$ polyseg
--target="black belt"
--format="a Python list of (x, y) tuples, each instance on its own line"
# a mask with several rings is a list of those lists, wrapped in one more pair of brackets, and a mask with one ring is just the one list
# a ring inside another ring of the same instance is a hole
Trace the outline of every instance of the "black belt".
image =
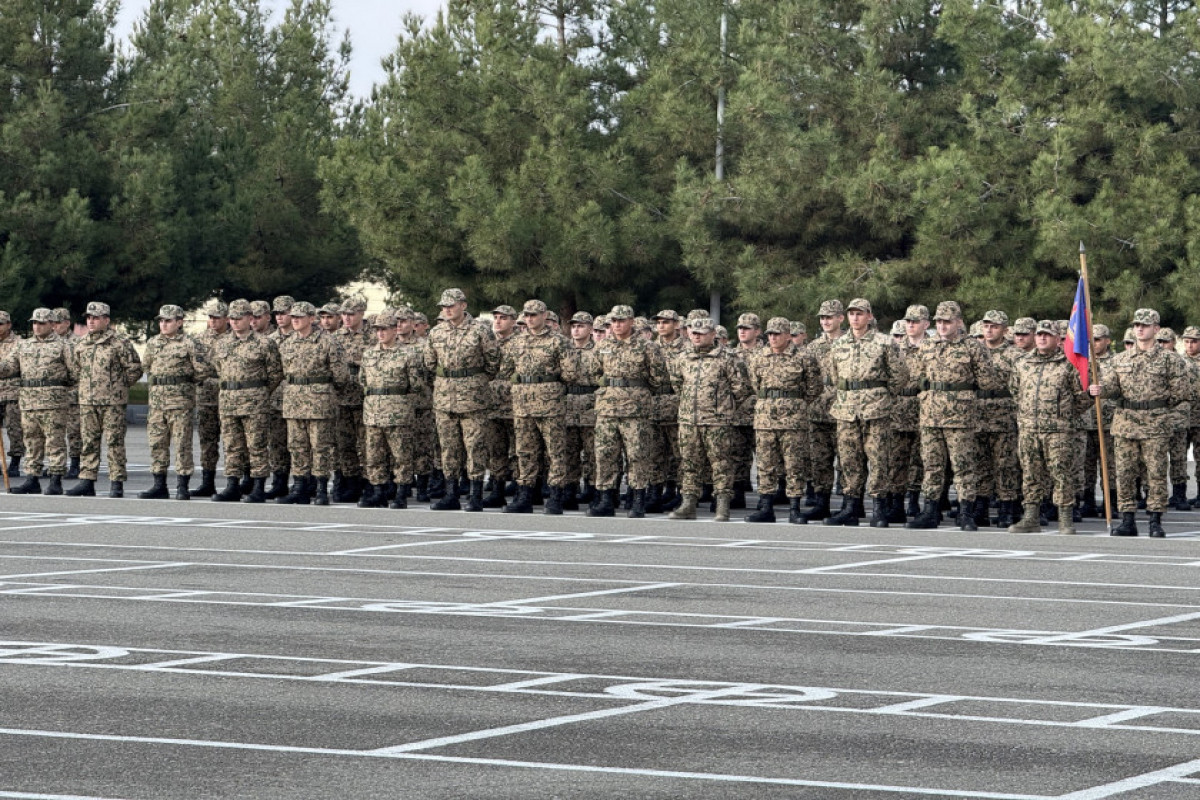
[(36, 388), (59, 387), (66, 387), (70, 385), (68, 381), (60, 379), (40, 379), (26, 380), (22, 379), (19, 385), (23, 388)]
[(480, 367), (475, 367), (460, 369), (445, 369), (439, 366), (435, 373), (437, 377), (458, 379), (472, 377), (476, 375), (482, 374), (486, 371)]
[(234, 381), (221, 381), (218, 387), (222, 390), (230, 390), (253, 389), (264, 388), (268, 385), (266, 381), (260, 380), (255, 381), (244, 381), (240, 382)]
[(802, 399), (805, 395), (800, 391), (796, 390), (776, 389), (760, 389), (757, 393), (757, 397), (761, 399)]
[(973, 383), (955, 383), (924, 380), (921, 385), (924, 390), (947, 391), (976, 391), (977, 385)]
[(411, 388), (395, 385), (372, 388), (368, 388), (363, 391), (366, 396), (384, 396), (407, 395), (412, 393)]
[(288, 385), (298, 386), (332, 384), (334, 382), (332, 377), (294, 377), (290, 376), (286, 378)]
[(191, 384), (194, 383), (193, 377), (186, 375), (172, 375), (168, 376), (148, 376), (148, 386), (167, 386)]
[(1010, 390), (979, 390), (976, 395), (978, 399), (1011, 399), (1012, 397)]
[(1155, 410), (1169, 407), (1168, 403), (1163, 399), (1143, 401), (1133, 401), (1122, 398), (1117, 401), (1120, 408), (1131, 410)]
[(521, 385), (552, 383), (560, 382), (561, 378), (557, 376), (541, 375), (535, 376), (514, 376), (511, 381), (515, 384), (523, 384)]
[(921, 390), (918, 386), (917, 388), (910, 388), (904, 389), (896, 393), (897, 396), (906, 397), (913, 397), (918, 396)]
[(837, 383), (837, 389), (842, 391), (853, 390), (860, 390), (878, 388), (885, 388), (889, 384), (885, 381), (873, 380), (855, 381), (839, 380)]
[(566, 394), (571, 395), (589, 395), (594, 394), (598, 387), (596, 386), (586, 385), (588, 386), (571, 386), (567, 387)]
[(626, 388), (649, 388), (648, 382), (642, 379), (605, 378), (601, 378), (601, 386), (605, 387)]

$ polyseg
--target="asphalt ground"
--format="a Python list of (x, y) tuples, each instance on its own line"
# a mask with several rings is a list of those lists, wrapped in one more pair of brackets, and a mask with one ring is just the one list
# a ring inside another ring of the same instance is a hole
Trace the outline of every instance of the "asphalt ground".
[[(1079, 536), (804, 526), (534, 515), (152, 501), (0, 495), (0, 798), (752, 798), (977, 798), (1181, 800), (1200, 797), (1200, 702), (1196, 686), (1200, 641), (1200, 512), (1166, 514), (1167, 540), (1109, 538), (1101, 521), (1086, 521)], [(143, 429), (133, 428), (127, 498), (149, 485)]]

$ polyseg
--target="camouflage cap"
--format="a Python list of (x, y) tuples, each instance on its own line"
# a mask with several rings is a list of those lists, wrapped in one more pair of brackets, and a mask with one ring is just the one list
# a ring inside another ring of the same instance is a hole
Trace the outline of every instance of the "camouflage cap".
[(915, 304), (908, 306), (904, 317), (904, 321), (930, 321), (930, 310), (924, 305)]
[(317, 314), (323, 316), (339, 316), (341, 312), (341, 304), (336, 302), (331, 302), (325, 304), (317, 310)]
[(29, 322), (48, 323), (52, 323), (56, 321), (54, 312), (50, 308), (41, 307), (34, 310), (31, 315)]
[(525, 302), (522, 310), (522, 314), (544, 314), (548, 312), (548, 308), (545, 302), (536, 299), (532, 299)]
[(413, 310), (413, 316), (414, 322), (421, 323), (428, 325), (429, 321), (427, 316), (425, 313)]
[(290, 308), (289, 315), (293, 317), (299, 317), (314, 316), (316, 313), (316, 309), (313, 304), (306, 301), (296, 301)]
[(517, 310), (510, 305), (504, 304), (498, 306), (491, 311), (492, 315), (500, 315), (515, 318), (518, 316)]
[(274, 298), (272, 305), (272, 310), (276, 313), (286, 313), (290, 311), (295, 302), (293, 297), (286, 295), (282, 295)]
[(1133, 318), (1133, 324), (1156, 325), (1160, 324), (1160, 317), (1157, 311), (1147, 308), (1135, 310)]
[(607, 315), (599, 315), (594, 318), (593, 327), (599, 329), (606, 329), (609, 324)]
[(610, 321), (614, 320), (633, 319), (635, 315), (632, 308), (627, 305), (615, 305), (610, 311), (607, 316)]
[(741, 328), (753, 329), (762, 327), (760, 318), (757, 314), (751, 313), (745, 313), (739, 316), (736, 327)]
[(729, 335), (727, 329), (721, 325), (717, 325), (715, 329), (716, 333), (719, 338), (728, 339)]
[(984, 322), (1008, 327), (1009, 321), (1008, 315), (1002, 311), (993, 309), (986, 312), (981, 320)]
[(411, 320), (415, 321), (417, 316), (416, 312), (411, 308), (407, 306), (401, 306), (396, 309), (385, 309), (385, 311), (390, 310), (394, 315), (397, 321)]
[(357, 295), (346, 299), (341, 304), (340, 309), (340, 313), (345, 314), (349, 314), (365, 312), (368, 303), (364, 297)]
[(783, 317), (774, 317), (769, 319), (765, 327), (765, 332), (769, 334), (774, 333), (778, 334), (781, 333), (790, 335), (791, 331), (791, 324), (789, 320)]
[(933, 318), (935, 320), (953, 320), (962, 318), (962, 313), (961, 308), (957, 302), (953, 301), (944, 301), (939, 303)]
[(1171, 342), (1175, 341), (1177, 337), (1172, 328), (1168, 327), (1162, 327), (1156, 334), (1156, 341), (1163, 342)]
[(894, 336), (903, 336), (907, 335), (907, 328), (904, 320), (897, 320), (892, 324), (891, 334)]
[(183, 309), (177, 305), (170, 304), (161, 306), (156, 319), (183, 319), (185, 315)]
[(1132, 328), (1125, 329), (1125, 332), (1122, 341), (1127, 344), (1135, 342), (1136, 338)]
[(85, 312), (87, 316), (100, 317), (105, 317), (110, 316), (110, 308), (108, 304), (102, 302), (94, 301), (88, 303)]
[(869, 314), (873, 314), (870, 302), (864, 298), (854, 298), (846, 307), (847, 311), (853, 309), (859, 310)]
[(203, 312), (210, 317), (226, 317), (228, 314), (228, 307), (226, 303), (216, 298), (212, 298), (205, 303), (203, 307)]
[(394, 328), (399, 321), (399, 317), (396, 311), (392, 310), (385, 310), (375, 315), (371, 325), (372, 328)]
[(1182, 333), (1182, 339), (1200, 339), (1200, 326), (1187, 326)]
[(844, 309), (840, 300), (833, 299), (822, 302), (819, 309), (818, 316), (836, 316), (844, 314)]
[(806, 328), (803, 322), (792, 322), (790, 326), (790, 331), (792, 336), (806, 334)]
[(594, 322), (592, 315), (583, 311), (579, 311), (574, 314), (570, 320), (571, 324), (586, 324), (590, 325)]
[(245, 299), (238, 299), (230, 302), (228, 313), (229, 318), (234, 319), (238, 319), (252, 315), (249, 301)]
[(696, 319), (708, 318), (712, 316), (709, 311), (704, 309), (692, 309), (687, 313), (686, 320), (689, 321)]
[(1023, 335), (1035, 333), (1037, 323), (1033, 318), (1027, 317), (1023, 317), (1015, 320), (1012, 326), (1012, 331), (1015, 335), (1019, 334)]
[(255, 300), (250, 302), (251, 315), (258, 317), (268, 315), (271, 313), (271, 306), (266, 300)]
[(561, 324), (560, 317), (556, 312), (552, 311), (547, 311), (547, 320), (552, 322)]
[(62, 322), (71, 320), (71, 313), (66, 307), (59, 307), (52, 310), (58, 318), (57, 321)]
[(1098, 323), (1093, 325), (1093, 339), (1107, 338), (1111, 338), (1111, 333), (1109, 327)]
[(9, 312), (0, 310), (0, 323), (11, 323), (11, 316)]
[(976, 321), (970, 325), (968, 335), (972, 337), (982, 337), (982, 321)]
[(465, 293), (460, 289), (454, 287), (444, 290), (438, 303), (438, 305), (443, 307), (455, 305), (461, 302), (466, 302), (467, 299)]
[(656, 321), (663, 320), (675, 322), (679, 322), (681, 318), (679, 314), (675, 311), (670, 309), (665, 309), (657, 313), (653, 318)]
[(1048, 333), (1056, 336), (1060, 336), (1060, 332), (1056, 321), (1046, 319), (1036, 323), (1035, 333)]
[(706, 333), (714, 331), (716, 327), (714, 321), (710, 318), (698, 318), (700, 319), (690, 320), (687, 324), (688, 332), (702, 333)]

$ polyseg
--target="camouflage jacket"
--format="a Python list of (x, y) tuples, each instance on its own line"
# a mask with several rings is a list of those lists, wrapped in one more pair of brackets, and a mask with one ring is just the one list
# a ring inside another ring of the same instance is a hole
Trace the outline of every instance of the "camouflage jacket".
[(352, 379), (350, 383), (341, 391), (340, 400), (341, 405), (351, 407), (362, 406), (364, 401), (361, 384), (358, 380), (358, 374), (363, 355), (366, 349), (376, 344), (372, 331), (365, 324), (356, 332), (344, 326), (339, 329), (334, 333), (342, 347)]
[(271, 395), (284, 379), (279, 349), (267, 336), (251, 331), (244, 339), (238, 337), (235, 333), (219, 339), (213, 356), (219, 380), (219, 413), (223, 416), (251, 416), (266, 412), (269, 408)]
[(363, 424), (374, 427), (414, 426), (416, 422), (417, 399), (422, 396), (427, 384), (423, 349), (410, 344), (397, 343), (389, 348), (377, 343), (363, 351), (358, 382), (364, 394), (363, 405)]
[(144, 350), (142, 365), (148, 378), (150, 408), (163, 410), (194, 409), (196, 402), (197, 383), (213, 376), (215, 372), (204, 347), (193, 337), (182, 332), (170, 337), (160, 334), (150, 338)]
[(731, 426), (736, 424), (739, 408), (752, 393), (743, 361), (726, 349), (715, 346), (707, 351), (692, 349), (670, 362), (670, 379), (679, 401), (679, 423), (696, 426)]
[(656, 344), (637, 335), (632, 335), (627, 339), (607, 338), (596, 347), (596, 356), (602, 375), (600, 386), (595, 395), (596, 417), (653, 419), (654, 410), (653, 397), (666, 391), (669, 379), (666, 373), (666, 364), (660, 348)]
[[(19, 398), (20, 380), (18, 376), (0, 380), (0, 402), (16, 402)], [(0, 342), (0, 362), (15, 351), (17, 346), (23, 339), (12, 332)]]
[[(512, 398), (511, 393), (512, 385), (510, 381), (496, 377), (490, 383), (491, 399), (492, 405), (489, 415), (490, 419), (512, 420), (513, 416)], [(497, 345), (500, 352), (500, 361), (503, 362), (504, 355), (509, 348), (517, 338), (518, 334), (514, 334), (502, 339), (497, 338)]]
[(31, 337), (20, 341), (0, 363), (0, 378), (19, 377), (21, 384), (19, 403), (21, 411), (65, 408), (71, 404), (72, 391), (77, 379), (77, 369), (73, 356), (73, 346), (69, 339), (51, 333), (45, 338)]
[[(205, 380), (199, 384), (197, 394), (197, 405), (205, 407), (217, 407), (219, 403), (219, 390), (217, 378), (213, 377)], [(223, 338), (233, 335), (231, 329), (227, 328), (224, 333), (217, 333), (207, 327), (197, 338), (207, 353), (211, 354), (215, 352), (217, 343)]]
[(513, 416), (518, 417), (545, 417), (565, 415), (565, 383), (572, 383), (577, 379), (578, 369), (575, 350), (567, 338), (552, 331), (548, 326), (539, 334), (527, 331), (515, 337), (515, 341), (504, 350), (498, 378), (510, 382)]
[(425, 358), (426, 369), (434, 375), (433, 407), (437, 411), (465, 414), (480, 414), (488, 411), (493, 402), (487, 386), (499, 367), (500, 353), (493, 333), (488, 326), (466, 315), (458, 326), (444, 320), (430, 330)]
[(76, 342), (73, 351), (77, 374), (77, 391), (80, 405), (92, 405), (103, 406), (128, 404), (128, 389), (138, 382), (143, 372), (141, 361), (135, 349), (127, 338), (109, 329), (102, 332), (90, 333)]
[(1186, 430), (1189, 426), (1193, 406), (1196, 399), (1196, 386), (1190, 360), (1184, 355), (1172, 349), (1165, 349), (1166, 353), (1179, 364), (1185, 377), (1188, 388), (1186, 400), (1173, 408), (1174, 426), (1177, 432)]
[[(284, 383), (282, 382), (273, 392), (270, 400), (273, 413), (277, 416), (282, 413), (283, 401)], [(291, 334), (290, 330), (286, 333), (281, 332), (277, 327), (266, 337), (275, 344), (277, 349)]]
[(1184, 354), (1185, 362), (1188, 366), (1191, 374), (1191, 380), (1193, 387), (1193, 395), (1189, 419), (1189, 427), (1200, 428), (1200, 356), (1195, 357), (1191, 357)]
[[(654, 419), (661, 424), (676, 425), (678, 420), (678, 398), (673, 389), (654, 396)], [(670, 363), (690, 349), (690, 342), (681, 335), (677, 335), (675, 339), (668, 343), (659, 338), (654, 339), (661, 352), (668, 367)]]
[(782, 353), (775, 353), (769, 348), (764, 348), (747, 360), (749, 382), (756, 396), (754, 427), (761, 430), (803, 430), (809, 428), (808, 409), (809, 403), (819, 398), (824, 388), (821, 370), (816, 361), (803, 349), (791, 345)]
[[(1081, 414), (1078, 427), (1080, 430), (1097, 431), (1096, 417), (1094, 409), (1094, 402), (1089, 401), (1086, 408)], [(1101, 400), (1101, 411), (1105, 434), (1111, 434), (1112, 424), (1117, 403), (1112, 400)], [(1104, 355), (1096, 357), (1097, 367), (1097, 372), (1102, 380), (1106, 370), (1111, 368), (1114, 352), (1110, 349)]]
[(920, 406), (920, 426), (925, 427), (975, 430), (978, 423), (978, 391), (998, 391), (1009, 388), (999, 377), (984, 346), (972, 337), (960, 336), (954, 340), (930, 339), (923, 343), (915, 363), (921, 383)]
[(294, 333), (286, 338), (278, 348), (284, 374), (283, 417), (296, 419), (332, 419), (337, 417), (339, 404), (338, 390), (351, 380), (341, 347), (335, 336), (314, 327), (306, 338)]
[(1035, 352), (1016, 359), (1009, 377), (1009, 387), (1017, 407), (1017, 422), (1021, 432), (1052, 433), (1069, 433), (1075, 431), (1079, 416), (1089, 404), (1090, 399), (1081, 384), (1078, 373), (1060, 349), (1047, 357)]
[(422, 366), (424, 378), (419, 392), (413, 399), (414, 408), (419, 412), (427, 412), (432, 410), (433, 381), (432, 376), (426, 366), (426, 352), (428, 348), (428, 339), (413, 335), (408, 339), (397, 338), (397, 345), (412, 350), (418, 353)]
[(1103, 397), (1117, 400), (1112, 429), (1113, 435), (1129, 439), (1169, 438), (1175, 431), (1174, 407), (1190, 399), (1191, 391), (1182, 361), (1168, 353), (1157, 345), (1145, 352), (1133, 346), (1114, 357), (1110, 367), (1102, 376)]
[(566, 406), (566, 422), (567, 426), (586, 427), (594, 427), (596, 422), (595, 403), (595, 394), (601, 378), (601, 368), (597, 357), (595, 342), (589, 340), (584, 347), (576, 347), (577, 370), (576, 379), (567, 389)]
[(908, 366), (890, 337), (868, 330), (860, 339), (852, 331), (842, 336), (834, 342), (827, 357), (828, 377), (832, 381), (835, 396), (829, 413), (834, 420), (845, 421), (890, 419), (892, 397), (900, 392), (909, 382)]
[(1017, 408), (1016, 401), (1007, 387), (1017, 361), (1025, 357), (1025, 353), (1013, 345), (1006, 342), (995, 348), (988, 348), (986, 344), (992, 363), (1000, 380), (1004, 382), (1006, 388), (990, 392), (981, 390), (978, 397), (978, 407), (979, 411), (977, 432), (999, 433), (1015, 431), (1017, 424)]
[[(814, 402), (810, 403), (809, 409), (811, 421), (829, 425), (834, 423), (829, 411), (836, 395), (829, 373), (828, 356), (836, 339), (822, 333), (819, 337), (807, 345), (807, 351), (814, 359), (822, 371), (823, 389), (821, 397)], [(846, 331), (840, 331), (839, 337), (846, 335)]]
[(892, 414), (894, 429), (898, 432), (915, 433), (919, 428), (920, 403), (919, 398), (920, 387), (919, 370), (917, 362), (921, 344), (914, 345), (906, 336), (897, 348), (904, 359), (909, 375), (909, 379), (906, 384), (893, 399)]
[[(754, 426), (756, 397), (752, 393), (743, 400), (737, 409), (735, 425), (745, 427)], [(731, 351), (741, 364), (744, 372), (751, 358), (766, 349), (765, 345), (755, 341), (750, 347), (743, 346), (739, 342)]]

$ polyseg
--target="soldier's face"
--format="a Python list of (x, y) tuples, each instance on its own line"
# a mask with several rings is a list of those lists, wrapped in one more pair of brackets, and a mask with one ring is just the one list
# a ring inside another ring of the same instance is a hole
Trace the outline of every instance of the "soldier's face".
[(110, 318), (107, 316), (101, 316), (87, 315), (86, 322), (89, 332), (104, 332), (109, 326)]
[(693, 330), (689, 331), (689, 337), (695, 347), (710, 347), (714, 344), (716, 337), (715, 329), (710, 329), (706, 331), (697, 331)]
[(378, 327), (374, 329), (378, 341), (385, 346), (393, 344), (397, 337), (398, 333), (398, 327)]
[(398, 335), (407, 337), (414, 331), (414, 321), (411, 319), (402, 318), (397, 321), (396, 330)]
[(180, 319), (159, 319), (158, 322), (160, 333), (167, 336), (175, 336), (181, 329), (184, 322)]
[(208, 316), (207, 328), (219, 333), (224, 333), (228, 328), (228, 318), (219, 316)]
[(677, 332), (675, 321), (668, 319), (658, 319), (655, 324), (658, 335), (663, 338), (669, 340), (674, 339)]
[(806, 343), (807, 337), (807, 333), (798, 333), (791, 336), (792, 343), (798, 346), (802, 346)]
[(961, 320), (957, 319), (939, 319), (935, 321), (938, 334), (943, 340), (954, 340), (961, 332)]
[(833, 333), (839, 330), (845, 318), (843, 314), (838, 315), (827, 315), (819, 317), (819, 323), (823, 331), (827, 333)]
[(346, 327), (354, 330), (358, 330), (362, 323), (364, 314), (359, 310), (354, 312), (343, 312), (341, 315), (342, 324)]
[(64, 320), (63, 322), (53, 323), (54, 331), (60, 335), (66, 335), (71, 331), (72, 323), (68, 320)]
[(791, 337), (789, 333), (781, 332), (769, 332), (767, 335), (770, 348), (773, 352), (780, 353), (786, 351), (791, 342)]
[[(1101, 337), (1093, 339), (1093, 351), (1095, 355), (1102, 355), (1107, 352), (1111, 343), (1111, 339), (1107, 337)], [(1191, 340), (1184, 340), (1186, 342)]]
[(532, 331), (539, 332), (546, 326), (547, 316), (546, 312), (539, 313), (529, 312), (525, 312), (523, 315), (527, 328)]
[(997, 345), (1004, 337), (1007, 330), (1007, 326), (989, 322), (983, 322), (982, 327), (983, 335), (986, 342), (991, 345)]
[(413, 328), (417, 335), (423, 337), (427, 335), (429, 328), (428, 322), (420, 321), (414, 321)]
[(329, 332), (335, 331), (340, 325), (340, 318), (337, 316), (329, 314), (320, 314), (317, 318), (322, 329)]
[(1036, 345), (1033, 340), (1033, 334), (1025, 333), (1014, 333), (1014, 344), (1019, 348), (1023, 350), (1028, 350)]
[(757, 341), (760, 329), (755, 327), (747, 326), (738, 326), (736, 330), (739, 342), (743, 344), (751, 344)]
[(915, 340), (923, 338), (929, 326), (929, 320), (905, 320), (905, 325), (908, 337)]
[(1038, 352), (1045, 355), (1048, 355), (1058, 350), (1059, 346), (1059, 338), (1053, 334), (1043, 331), (1035, 334), (1035, 346)]
[(291, 321), (293, 330), (302, 336), (306, 336), (311, 331), (313, 320), (313, 316), (292, 316)]
[(0, 321), (0, 338), (6, 338), (11, 332), (12, 323), (9, 321)]
[(454, 323), (461, 321), (464, 317), (467, 304), (463, 301), (461, 301), (449, 306), (443, 306), (443, 315), (447, 321)]
[(606, 338), (607, 332), (607, 328), (594, 328), (592, 332), (592, 336), (594, 341), (598, 342), (602, 341)]
[(861, 333), (865, 331), (873, 318), (872, 314), (861, 309), (857, 308), (852, 308), (847, 312), (850, 328), (857, 333)]
[(546, 324), (550, 327), (552, 331), (560, 332), (561, 328), (560, 322), (555, 320), (551, 319), (547, 316)]
[(1154, 341), (1157, 335), (1160, 326), (1140, 323), (1134, 323), (1133, 328), (1135, 338), (1139, 344), (1146, 344)]
[(516, 324), (515, 318), (505, 314), (494, 314), (492, 325), (493, 331), (499, 336), (506, 337), (512, 333)]
[(610, 319), (609, 326), (610, 333), (615, 337), (623, 340), (629, 338), (632, 332), (634, 322), (632, 318), (627, 318)]
[(252, 325), (253, 317), (247, 314), (243, 316), (235, 318), (230, 318), (230, 326), (236, 334), (240, 335), (248, 333)]
[(292, 318), (288, 312), (276, 312), (274, 316), (278, 328), (283, 331), (287, 331), (292, 329)]
[(1195, 356), (1200, 355), (1200, 339), (1195, 339), (1189, 338), (1184, 340), (1185, 353), (1190, 356)]
[(593, 333), (592, 326), (581, 322), (571, 323), (571, 336), (574, 341), (585, 342), (592, 337)]
[(256, 332), (265, 333), (269, 327), (270, 317), (267, 313), (260, 315), (251, 316), (251, 323), (252, 327)]
[(49, 322), (40, 322), (34, 321), (32, 324), (32, 328), (35, 335), (40, 338), (43, 338), (49, 334), (53, 328), (53, 324)]

